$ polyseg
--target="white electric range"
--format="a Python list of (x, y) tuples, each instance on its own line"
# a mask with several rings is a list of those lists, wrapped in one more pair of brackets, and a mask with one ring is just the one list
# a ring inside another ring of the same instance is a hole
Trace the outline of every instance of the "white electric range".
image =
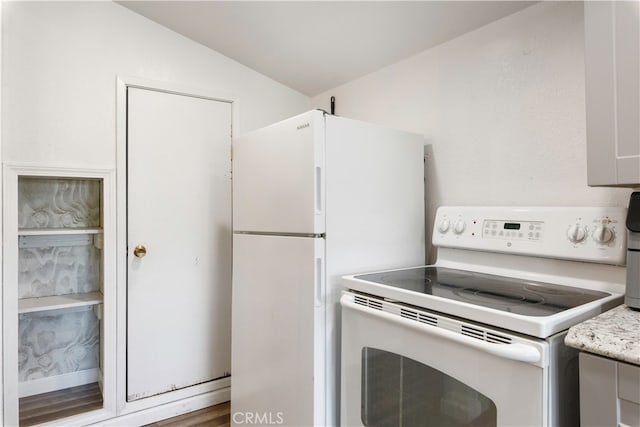
[(443, 207), (437, 210), (432, 244), (439, 249), (435, 265), (346, 276), (343, 280), (346, 290), (342, 297), (342, 383), (341, 416), (343, 425), (409, 426), (432, 425), (492, 425), (563, 426), (578, 425), (577, 351), (564, 346), (564, 337), (569, 327), (622, 303), (624, 294), (626, 241), (624, 208), (562, 207)]

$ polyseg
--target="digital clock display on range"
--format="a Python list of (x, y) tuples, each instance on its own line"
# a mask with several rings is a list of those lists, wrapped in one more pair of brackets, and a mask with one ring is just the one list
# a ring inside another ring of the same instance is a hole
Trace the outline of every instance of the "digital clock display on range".
[(504, 229), (507, 230), (520, 230), (521, 226), (521, 224), (519, 223), (504, 223)]

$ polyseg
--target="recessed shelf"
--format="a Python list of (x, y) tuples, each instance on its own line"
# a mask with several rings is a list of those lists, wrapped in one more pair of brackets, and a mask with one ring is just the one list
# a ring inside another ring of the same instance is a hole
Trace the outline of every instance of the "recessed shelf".
[(102, 229), (98, 228), (83, 228), (81, 229), (21, 229), (18, 234), (19, 246), (20, 249), (33, 248), (39, 248), (57, 246), (80, 246), (93, 244), (101, 248), (101, 243)]
[(73, 294), (31, 298), (18, 299), (18, 313), (25, 313), (61, 309), (99, 304), (103, 303), (103, 296), (101, 292), (93, 292), (89, 293)]
[(90, 228), (53, 228), (31, 229), (18, 229), (18, 236), (33, 236), (56, 235), (65, 235), (88, 234), (99, 234), (103, 233), (102, 228), (96, 227)]
[[(58, 390), (67, 395), (68, 389), (87, 383), (100, 383), (98, 390), (115, 388), (115, 364), (116, 320), (114, 275), (115, 265), (113, 245), (115, 241), (115, 174), (114, 170), (61, 168), (43, 165), (7, 164), (4, 177), (7, 203), (4, 231), (10, 243), (3, 249), (4, 306), (5, 340), (15, 351), (5, 352), (3, 364), (13, 373), (4, 379), (4, 389), (18, 391), (5, 401), (5, 424), (19, 425), (29, 409), (18, 403), (18, 397), (32, 395), (38, 399), (49, 399), (47, 393)], [(68, 425), (67, 413), (59, 413), (56, 404), (44, 402), (41, 411), (52, 414), (45, 422)], [(73, 419), (85, 419), (75, 424), (85, 424), (95, 418), (93, 407), (80, 409)], [(109, 399), (97, 399), (97, 407), (107, 409), (114, 406), (109, 393)]]

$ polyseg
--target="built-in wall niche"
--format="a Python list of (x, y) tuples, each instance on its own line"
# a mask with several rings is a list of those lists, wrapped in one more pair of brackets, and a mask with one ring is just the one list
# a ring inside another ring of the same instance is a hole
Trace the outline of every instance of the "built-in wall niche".
[[(93, 420), (100, 411), (105, 412), (105, 390), (114, 390), (114, 350), (115, 315), (104, 315), (114, 311), (115, 284), (111, 282), (109, 244), (112, 232), (109, 217), (113, 210), (110, 200), (110, 172), (44, 168), (18, 168), (5, 168), (5, 235), (5, 247), (9, 249), (4, 263), (5, 279), (4, 299), (10, 296), (16, 304), (4, 303), (5, 424), (31, 425), (66, 420), (77, 420), (84, 414), (90, 414)], [(6, 392), (14, 384), (18, 393)]]
[[(77, 387), (93, 383), (99, 386), (100, 348), (100, 313), (103, 300), (101, 273), (102, 221), (102, 188), (100, 180), (93, 179), (22, 176), (18, 178), (18, 305), (19, 309), (18, 360), (20, 411), (20, 424), (31, 424), (32, 418), (41, 419), (50, 408), (48, 404), (40, 411), (33, 411), (33, 400), (26, 397), (64, 389), (74, 394)], [(102, 405), (102, 401), (93, 399), (91, 409)]]

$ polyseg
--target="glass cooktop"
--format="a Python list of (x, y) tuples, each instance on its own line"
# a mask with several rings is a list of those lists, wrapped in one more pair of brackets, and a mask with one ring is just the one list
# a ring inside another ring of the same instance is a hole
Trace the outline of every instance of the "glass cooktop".
[(427, 266), (416, 268), (359, 275), (354, 278), (420, 293), (517, 314), (529, 316), (548, 316), (609, 296), (609, 293), (506, 277), (441, 267)]

